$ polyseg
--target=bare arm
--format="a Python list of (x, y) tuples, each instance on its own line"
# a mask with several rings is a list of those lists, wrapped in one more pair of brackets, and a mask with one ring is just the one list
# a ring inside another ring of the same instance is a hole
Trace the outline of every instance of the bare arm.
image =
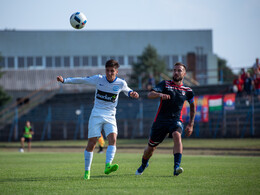
[(190, 104), (190, 119), (189, 123), (186, 128), (185, 131), (185, 135), (188, 137), (192, 134), (193, 130), (194, 121), (196, 112), (195, 105), (194, 101), (193, 103)]
[(162, 98), (162, 100), (165, 100), (170, 99), (170, 95), (157, 92), (153, 91), (152, 91), (148, 93), (148, 98), (151, 99)]

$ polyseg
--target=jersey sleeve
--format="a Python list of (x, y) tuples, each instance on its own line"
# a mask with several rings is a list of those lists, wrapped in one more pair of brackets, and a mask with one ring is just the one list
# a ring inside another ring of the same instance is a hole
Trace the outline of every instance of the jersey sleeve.
[(128, 86), (126, 82), (127, 81), (123, 81), (122, 93), (123, 91), (125, 95), (129, 97), (130, 97), (130, 92), (134, 91), (130, 88)]
[(157, 84), (154, 88), (151, 89), (151, 91), (155, 91), (156, 92), (162, 93), (165, 87), (165, 81), (161, 81), (161, 82)]
[(191, 90), (192, 91), (188, 91), (187, 96), (187, 100), (189, 103), (190, 104), (194, 102), (194, 96), (195, 96), (193, 91)]
[(98, 80), (99, 78), (100, 80), (101, 75), (93, 75), (95, 76), (87, 77), (71, 77), (65, 78), (63, 83), (66, 84), (85, 84), (96, 85), (96, 84)]

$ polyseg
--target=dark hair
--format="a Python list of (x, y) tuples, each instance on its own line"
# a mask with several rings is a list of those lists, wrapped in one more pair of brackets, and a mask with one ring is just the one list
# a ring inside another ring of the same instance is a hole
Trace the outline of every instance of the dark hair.
[(178, 62), (173, 65), (175, 66), (183, 66), (186, 72), (187, 69), (185, 65), (180, 62)]
[(118, 69), (120, 65), (119, 64), (116, 60), (112, 59), (111, 59), (107, 61), (105, 67), (107, 68), (108, 67), (112, 67), (116, 69)]

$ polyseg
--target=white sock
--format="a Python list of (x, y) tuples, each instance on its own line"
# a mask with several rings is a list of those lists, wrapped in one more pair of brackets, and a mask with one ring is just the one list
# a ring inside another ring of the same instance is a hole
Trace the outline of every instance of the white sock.
[(91, 167), (93, 156), (93, 152), (88, 152), (86, 149), (84, 153), (85, 161), (85, 171), (89, 171)]
[(107, 147), (106, 156), (106, 165), (108, 163), (112, 163), (113, 160), (116, 152), (116, 146), (112, 145), (110, 145)]

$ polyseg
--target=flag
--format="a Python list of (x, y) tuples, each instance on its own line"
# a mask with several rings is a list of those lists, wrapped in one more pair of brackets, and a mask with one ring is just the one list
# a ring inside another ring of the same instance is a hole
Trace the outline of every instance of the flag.
[(201, 121), (204, 122), (208, 122), (209, 120), (209, 115), (208, 110), (209, 112), (208, 100), (209, 96), (208, 95), (204, 95), (203, 97), (202, 95), (202, 106)]
[(236, 94), (234, 93), (230, 93), (232, 94), (226, 94), (224, 97), (224, 109), (227, 110), (234, 110), (235, 108), (235, 100)]
[(196, 122), (200, 122), (201, 121), (202, 109), (202, 97), (204, 96), (195, 96), (194, 100), (196, 107), (195, 123)]
[[(203, 95), (205, 96), (195, 96), (194, 98), (194, 102), (196, 106), (196, 110), (195, 121), (198, 122), (208, 122), (208, 95)], [(181, 115), (183, 122), (189, 122), (190, 116), (190, 107), (188, 102), (186, 101), (185, 100), (182, 110)]]
[(222, 95), (210, 95), (209, 98), (209, 109), (210, 113), (212, 111), (218, 111), (222, 110)]

